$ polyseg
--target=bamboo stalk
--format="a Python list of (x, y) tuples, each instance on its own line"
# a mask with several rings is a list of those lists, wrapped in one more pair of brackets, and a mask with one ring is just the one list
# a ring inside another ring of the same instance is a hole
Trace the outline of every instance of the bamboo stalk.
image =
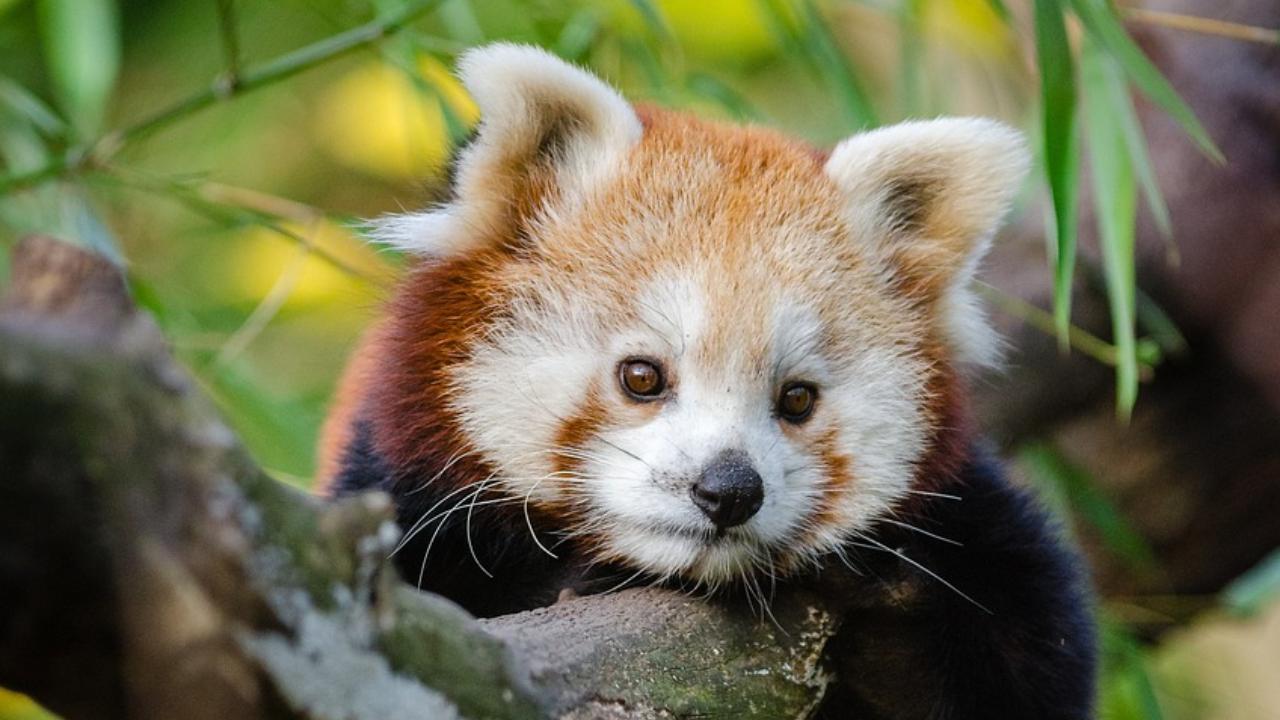
[(146, 136), (176, 121), (217, 103), (229, 100), (289, 78), (374, 43), (397, 32), (413, 20), (438, 6), (443, 0), (418, 0), (387, 16), (308, 45), (232, 77), (222, 74), (208, 87), (152, 114), (138, 123), (112, 132), (90, 144), (74, 146), (45, 166), (29, 172), (14, 174), (0, 178), (0, 195), (42, 183), (83, 169), (99, 162), (118, 151), (123, 145)]

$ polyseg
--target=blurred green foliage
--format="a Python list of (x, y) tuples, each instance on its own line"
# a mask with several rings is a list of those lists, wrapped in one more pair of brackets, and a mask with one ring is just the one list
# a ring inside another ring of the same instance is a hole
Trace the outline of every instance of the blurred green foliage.
[[(1177, 330), (1134, 285), (1133, 238), (1139, 191), (1162, 230), (1169, 222), (1130, 97), (1132, 86), (1174, 118), (1207, 154), (1220, 155), (1188, 108), (1129, 38), (1109, 0), (216, 0), (0, 0), (0, 244), (37, 231), (85, 243), (124, 265), (136, 296), (156, 316), (179, 356), (222, 407), (263, 464), (282, 479), (306, 486), (312, 473), (314, 438), (346, 353), (384, 296), (400, 261), (362, 242), (359, 219), (425, 204), (434, 194), (451, 147), (467, 133), (478, 112), (449, 72), (455, 55), (469, 46), (500, 39), (538, 44), (593, 68), (634, 99), (693, 109), (705, 115), (769, 123), (825, 146), (861, 128), (910, 116), (969, 113), (996, 116), (1031, 130), (1039, 148), (1048, 212), (1048, 264), (1057, 292), (1052, 315), (1005, 297), (1001, 304), (1117, 370), (1117, 412), (1126, 416), (1136, 400), (1139, 371), (1181, 347)], [(1075, 274), (1080, 142), (1090, 148), (1105, 287), (1113, 308), (1113, 343), (1089, 335), (1069, 325), (1070, 286)], [(1099, 529), (1110, 550), (1142, 570), (1152, 563), (1150, 551), (1083, 474), (1043, 445), (1021, 453), (1049, 495)], [(1145, 650), (1119, 623), (1107, 626), (1104, 717), (1161, 717)], [(1230, 607), (1256, 607), (1277, 590), (1275, 561), (1229, 593)], [(10, 696), (0, 694), (0, 717), (35, 717)]]

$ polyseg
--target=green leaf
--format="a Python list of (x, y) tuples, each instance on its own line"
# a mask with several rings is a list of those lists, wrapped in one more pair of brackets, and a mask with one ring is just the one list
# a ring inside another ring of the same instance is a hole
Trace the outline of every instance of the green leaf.
[(1145, 571), (1154, 568), (1156, 564), (1154, 553), (1143, 537), (1132, 527), (1119, 510), (1098, 488), (1093, 478), (1082, 468), (1072, 463), (1055, 448), (1046, 443), (1035, 442), (1025, 445), (1018, 450), (1017, 456), (1035, 482), (1048, 493), (1050, 498), (1056, 498), (1097, 530), (1106, 548), (1135, 569)]
[(266, 380), (256, 375), (250, 363), (241, 360), (219, 368), (212, 376), (197, 372), (197, 379), (229, 418), (256, 458), (263, 464), (300, 477), (310, 477), (313, 471), (313, 444), (323, 413), (323, 403), (310, 399), (278, 395)]
[(449, 37), (469, 45), (476, 45), (485, 42), (487, 38), (486, 32), (479, 21), (471, 3), (466, 0), (452, 0), (440, 4), (437, 14)]
[(63, 137), (67, 130), (66, 123), (39, 98), (17, 83), (6, 77), (0, 76), (0, 107), (7, 108), (16, 115), (26, 119), (44, 135), (51, 138)]
[(643, 19), (646, 26), (653, 35), (665, 43), (675, 43), (674, 38), (660, 10), (651, 0), (630, 0), (631, 4), (639, 13)]
[(1253, 615), (1267, 605), (1280, 598), (1280, 548), (1273, 551), (1260, 562), (1225, 588), (1222, 594), (1222, 602), (1229, 611), (1241, 615)]
[(583, 60), (594, 44), (602, 29), (602, 24), (598, 11), (594, 8), (585, 8), (571, 16), (561, 30), (555, 43), (554, 50), (557, 55), (571, 61), (579, 61)]
[(94, 207), (82, 186), (69, 186), (64, 195), (65, 211), (70, 228), (68, 234), (71, 238), (121, 267), (125, 265), (125, 258), (118, 241)]
[(415, 91), (436, 104), (441, 113), (447, 135), (452, 146), (456, 147), (465, 141), (472, 133), (473, 127), (463, 119), (447, 94), (438, 87), (418, 70), (419, 50), (420, 44), (412, 38), (405, 38), (405, 42), (387, 44), (382, 51), (389, 63), (400, 71)]
[(1103, 622), (1101, 628), (1104, 668), (1102, 679), (1100, 716), (1126, 720), (1163, 720), (1164, 715), (1156, 693), (1154, 680), (1149, 669), (1146, 654), (1135, 638), (1124, 629), (1111, 622)]
[(126, 276), (130, 294), (137, 305), (152, 315), (165, 333), (169, 336), (172, 314), (167, 305), (152, 284), (135, 272), (129, 271)]
[(1164, 714), (1155, 691), (1155, 684), (1153, 680), (1145, 657), (1139, 654), (1135, 659), (1132, 666), (1133, 681), (1136, 687), (1141, 709), (1146, 720), (1163, 720)]
[(1114, 62), (1102, 63), (1102, 78), (1099, 91), (1105, 94), (1107, 102), (1115, 115), (1123, 134), (1128, 155), (1135, 171), (1145, 199), (1159, 230), (1166, 237), (1170, 237), (1172, 230), (1169, 212), (1153, 170), (1148, 151), (1146, 138), (1140, 124), (1121, 68)]
[(638, 39), (630, 38), (623, 38), (619, 44), (630, 65), (641, 71), (653, 95), (665, 104), (675, 104), (676, 98), (672, 92), (671, 79), (663, 65), (662, 59), (658, 56), (648, 44)]
[(1117, 394), (1117, 412), (1125, 420), (1131, 415), (1138, 391), (1138, 365), (1135, 326), (1135, 258), (1136, 183), (1124, 131), (1109, 101), (1107, 64), (1114, 61), (1087, 37), (1081, 52), (1081, 66), (1086, 95), (1087, 125), (1098, 235), (1116, 352)]
[(1165, 78), (1127, 34), (1119, 17), (1107, 0), (1070, 0), (1089, 37), (1103, 47), (1120, 65), (1145, 96), (1171, 116), (1208, 156), (1218, 162), (1224, 162), (1224, 157), (1195, 115)]
[[(46, 185), (11, 194), (0, 194), (0, 229), (15, 237), (31, 233), (40, 233), (66, 237), (65, 193), (60, 185)], [(33, 124), (4, 105), (0, 105), (0, 162), (9, 172), (20, 173), (44, 166), (50, 156), (49, 148)]]
[(757, 0), (762, 16), (784, 54), (797, 56), (807, 65), (810, 71), (830, 88), (838, 100), (847, 124), (853, 129), (874, 127), (879, 124), (876, 112), (854, 68), (831, 33), (829, 25), (813, 0), (799, 0), (795, 2), (780, 0)]
[(713, 101), (722, 107), (738, 120), (757, 120), (761, 117), (759, 113), (749, 101), (730, 87), (715, 77), (705, 73), (691, 72), (686, 78), (686, 85), (690, 92)]
[(853, 129), (869, 128), (879, 124), (877, 115), (860, 79), (831, 32), (830, 25), (821, 14), (814, 0), (802, 0), (798, 40), (823, 78), (836, 94), (845, 113), (847, 120)]
[(994, 12), (1003, 20), (1007, 22), (1012, 17), (1005, 3), (1001, 0), (988, 0), (989, 4)]
[(49, 160), (49, 148), (32, 123), (17, 113), (10, 110), (5, 105), (0, 105), (0, 160), (10, 172), (19, 173), (38, 168)]
[(1158, 303), (1138, 287), (1135, 294), (1136, 304), (1136, 318), (1140, 326), (1150, 333), (1162, 355), (1182, 355), (1187, 351), (1188, 343), (1170, 316), (1160, 307)]
[(757, 5), (760, 9), (762, 18), (768, 25), (770, 31), (779, 47), (783, 48), (788, 55), (799, 55), (804, 54), (799, 42), (795, 19), (792, 12), (793, 8), (789, 4), (785, 4), (780, 0), (758, 0)]
[[(60, 720), (59, 718), (46, 710), (29, 697), (0, 687), (0, 720)], [(4, 3), (0, 0), (0, 12), (4, 11)]]
[(1053, 254), (1054, 284), (1054, 319), (1060, 346), (1065, 349), (1069, 339), (1072, 286), (1076, 262), (1078, 161), (1076, 122), (1076, 85), (1074, 64), (1064, 22), (1063, 9), (1059, 0), (1035, 0), (1034, 21), (1038, 64), (1040, 69), (1043, 161), (1053, 207), (1055, 250)]
[(924, 114), (926, 106), (924, 88), (924, 61), (927, 56), (927, 50), (921, 34), (921, 17), (924, 0), (905, 0), (898, 9), (898, 24), (900, 37), (899, 62), (899, 85), (901, 89), (901, 106), (905, 117), (915, 117)]
[(117, 8), (114, 0), (38, 0), (37, 5), (42, 48), (56, 98), (80, 139), (92, 138), (101, 131), (108, 101), (117, 77), (120, 61), (120, 46)]

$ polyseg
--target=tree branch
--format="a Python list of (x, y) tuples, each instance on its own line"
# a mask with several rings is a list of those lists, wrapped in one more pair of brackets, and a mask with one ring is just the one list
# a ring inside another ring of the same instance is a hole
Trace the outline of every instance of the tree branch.
[(432, 718), (655, 717), (659, 714), (806, 717), (822, 696), (827, 677), (820, 659), (838, 621), (820, 598), (798, 591), (778, 595), (771, 623), (742, 608), (693, 600), (666, 590), (645, 590), (566, 600), (543, 610), (479, 622), (443, 598), (418, 592), (398, 580), (386, 558), (398, 535), (386, 497), (376, 493), (329, 505), (265, 477), (170, 356), (154, 323), (133, 309), (122, 278), (108, 262), (49, 239), (27, 239), (14, 250), (12, 287), (0, 311), (0, 584), (0, 684), (29, 693), (55, 711), (72, 717), (141, 718)]
[(157, 111), (133, 125), (111, 132), (91, 144), (74, 146), (45, 165), (34, 170), (0, 177), (0, 196), (51, 180), (103, 161), (127, 143), (141, 138), (178, 120), (217, 103), (231, 99), (289, 78), (376, 42), (399, 31), (412, 21), (438, 6), (442, 0), (410, 0), (400, 9), (362, 25), (302, 47), (251, 69), (221, 74), (206, 88)]

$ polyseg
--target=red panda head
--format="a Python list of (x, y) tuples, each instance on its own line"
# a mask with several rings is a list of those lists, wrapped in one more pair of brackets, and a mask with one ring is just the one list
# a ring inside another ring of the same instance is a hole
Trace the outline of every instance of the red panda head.
[(661, 575), (715, 584), (758, 569), (791, 570), (837, 548), (902, 501), (957, 424), (957, 367), (990, 359), (992, 341), (968, 287), (975, 265), (1025, 173), (1027, 156), (1020, 134), (992, 120), (948, 119), (907, 123), (855, 135), (825, 155), (767, 130), (719, 125), (660, 110), (638, 111), (597, 78), (533, 48), (496, 44), (465, 55), (460, 74), (483, 111), (478, 135), (459, 157), (455, 196), (441, 207), (384, 221), (381, 238), (425, 259), (402, 288), (378, 351), (389, 356), (372, 402), (383, 407), (379, 442), (392, 463), (408, 465), (430, 454), (469, 464), (476, 483), (535, 508), (593, 557)]

